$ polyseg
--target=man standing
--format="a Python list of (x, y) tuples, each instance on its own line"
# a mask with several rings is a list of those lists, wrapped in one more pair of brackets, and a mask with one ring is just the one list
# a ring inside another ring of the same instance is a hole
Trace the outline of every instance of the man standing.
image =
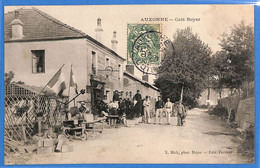
[(128, 90), (127, 92), (126, 90), (125, 95), (123, 98), (126, 106), (126, 114), (127, 118), (131, 118), (128, 116), (130, 116), (129, 105), (129, 99)]
[(131, 90), (129, 93), (129, 100), (132, 101), (133, 101), (133, 98)]
[(115, 92), (113, 96), (113, 103), (114, 101), (118, 102), (119, 100), (119, 95), (118, 90), (115, 90)]
[(119, 115), (123, 124), (126, 125), (126, 106), (125, 102), (121, 97), (119, 100), (118, 106), (119, 105), (118, 111), (119, 109)]
[(126, 106), (125, 101), (121, 98), (120, 97), (118, 104), (119, 115), (123, 115), (126, 111)]
[(134, 97), (134, 98), (137, 102), (136, 105), (136, 110), (138, 111), (135, 112), (137, 117), (139, 117), (142, 111), (142, 97), (139, 90), (137, 90), (137, 92)]
[(127, 92), (126, 90), (125, 95), (123, 98), (123, 99), (128, 100), (129, 100), (128, 90)]
[(119, 93), (119, 98), (125, 99), (124, 98), (124, 92), (122, 91), (120, 92)]
[(145, 121), (144, 122), (149, 124), (150, 109), (151, 103), (148, 96), (147, 95), (143, 103), (144, 109), (144, 119)]
[(165, 105), (165, 109), (167, 120), (167, 124), (170, 125), (170, 120), (172, 109), (172, 103), (170, 102), (170, 98), (167, 98), (167, 101)]
[(158, 96), (158, 101), (156, 101), (155, 107), (156, 111), (155, 118), (155, 125), (157, 123), (158, 119), (159, 116), (159, 124), (161, 124), (161, 120), (163, 111), (163, 106), (164, 108), (163, 102), (160, 96)]
[(178, 122), (177, 125), (179, 126), (183, 126), (183, 123), (186, 116), (186, 114), (184, 106), (183, 106), (181, 101), (180, 100), (178, 107), (177, 118)]

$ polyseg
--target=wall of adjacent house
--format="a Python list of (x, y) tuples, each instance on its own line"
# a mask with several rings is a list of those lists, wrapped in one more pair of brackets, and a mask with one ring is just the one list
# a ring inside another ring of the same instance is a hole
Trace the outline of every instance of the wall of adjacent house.
[[(73, 64), (74, 75), (75, 75), (78, 85), (78, 89), (86, 89), (86, 85), (89, 84), (88, 69), (88, 56), (86, 44), (86, 39), (76, 39), (72, 40), (47, 41), (27, 42), (19, 42), (5, 43), (5, 72), (13, 71), (15, 75), (13, 81), (21, 81), (28, 85), (43, 86), (47, 84), (47, 83), (64, 63), (66, 65), (62, 68), (65, 78), (67, 87), (68, 88), (69, 82), (71, 64)], [(32, 60), (32, 50), (45, 50), (45, 73), (33, 73), (32, 70), (33, 65)], [(88, 94), (79, 96), (78, 100), (85, 99), (89, 99)], [(71, 97), (75, 96), (74, 88), (71, 88), (70, 95)], [(67, 88), (64, 93), (66, 95), (69, 93)]]
[(143, 93), (143, 97), (145, 98), (145, 96), (149, 96), (152, 97), (151, 92), (149, 92), (149, 87), (144, 85), (142, 85), (142, 88), (141, 93)]
[(150, 96), (153, 100), (154, 101), (160, 94), (160, 92), (142, 84), (138, 81), (134, 80), (131, 78), (127, 76), (124, 76), (125, 80), (126, 81), (127, 81), (124, 85), (124, 93), (127, 92), (132, 91), (133, 96), (135, 95), (137, 90), (140, 90), (140, 95), (141, 93), (143, 100), (145, 97), (146, 96)]
[[(116, 90), (121, 91), (123, 90), (123, 72), (124, 60), (123, 60), (112, 54), (96, 44), (91, 42), (92, 41), (87, 41), (87, 45), (89, 58), (90, 60), (90, 65), (95, 64), (96, 74), (97, 76), (101, 76), (103, 82), (105, 82), (104, 95), (107, 91), (108, 92), (108, 96), (107, 94), (109, 100), (112, 100), (113, 92), (114, 91)], [(108, 74), (104, 71), (106, 67), (108, 67), (109, 66), (113, 67), (111, 68), (115, 71), (110, 74)], [(92, 54), (94, 51), (96, 56), (96, 60), (92, 60), (93, 54)], [(89, 71), (91, 75), (92, 73), (92, 66), (89, 66), (88, 73)], [(106, 60), (108, 59), (109, 61)]]
[(151, 97), (157, 99), (158, 97), (159, 95), (160, 97), (160, 92), (154, 89), (150, 88), (149, 87), (149, 92)]
[(124, 94), (125, 92), (129, 92), (131, 91), (133, 96), (135, 95), (137, 90), (140, 90), (141, 86), (140, 82), (137, 81), (132, 79), (133, 78), (127, 77), (129, 76), (124, 76), (124, 80), (127, 81), (124, 85)]

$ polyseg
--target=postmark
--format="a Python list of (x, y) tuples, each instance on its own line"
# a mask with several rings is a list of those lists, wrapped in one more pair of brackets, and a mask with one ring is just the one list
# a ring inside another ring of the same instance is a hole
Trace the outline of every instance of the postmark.
[[(173, 44), (169, 38), (161, 33), (158, 24), (135, 24), (133, 29), (130, 33), (128, 37), (128, 43), (129, 41), (128, 47), (131, 47), (131, 53), (128, 53), (128, 64), (134, 64), (136, 68), (144, 74), (155, 75), (161, 73), (167, 69), (170, 65), (173, 59), (167, 59), (174, 56), (174, 48)], [(131, 59), (129, 60), (129, 54)], [(134, 39), (129, 39), (129, 37), (132, 38)]]

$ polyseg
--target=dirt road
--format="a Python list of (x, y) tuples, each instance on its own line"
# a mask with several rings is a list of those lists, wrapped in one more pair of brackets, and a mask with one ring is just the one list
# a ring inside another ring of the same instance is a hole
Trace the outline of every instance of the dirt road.
[(41, 155), (33, 154), (25, 164), (58, 164), (101, 163), (249, 163), (248, 159), (237, 152), (238, 141), (236, 137), (237, 133), (234, 129), (230, 128), (226, 122), (220, 120), (215, 116), (210, 116), (205, 110), (197, 109), (189, 110), (186, 121), (187, 125), (183, 127), (176, 126), (176, 117), (172, 117), (171, 125), (138, 124), (133, 127), (125, 127), (105, 129), (103, 133), (86, 141), (75, 140), (69, 143), (73, 146), (73, 152), (65, 153), (56, 153), (45, 155)]

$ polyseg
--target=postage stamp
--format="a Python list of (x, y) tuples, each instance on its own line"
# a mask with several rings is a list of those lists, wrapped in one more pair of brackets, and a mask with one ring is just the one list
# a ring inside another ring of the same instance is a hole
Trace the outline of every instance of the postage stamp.
[(161, 24), (128, 24), (127, 29), (128, 27), (127, 48), (127, 64), (134, 64), (136, 68), (145, 74), (156, 75), (164, 70), (158, 69), (161, 64), (166, 62), (169, 64), (166, 60), (169, 56), (173, 56), (174, 52), (174, 47), (170, 39), (166, 36), (162, 34), (161, 29)]

